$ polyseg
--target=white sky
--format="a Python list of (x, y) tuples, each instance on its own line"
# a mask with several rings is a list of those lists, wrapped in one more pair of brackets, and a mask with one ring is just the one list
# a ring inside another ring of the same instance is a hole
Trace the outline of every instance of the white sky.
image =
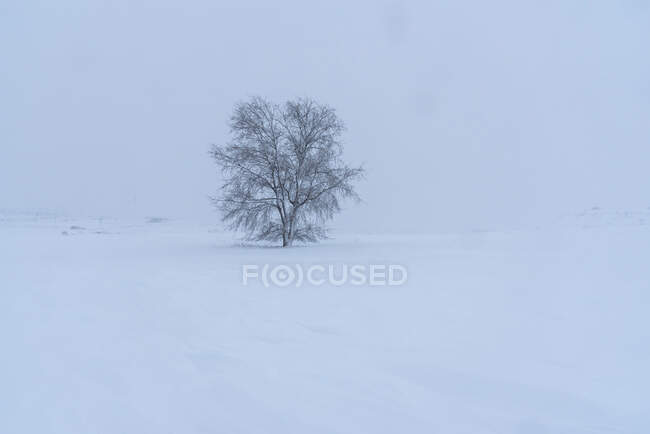
[(176, 217), (217, 217), (206, 197), (218, 188), (219, 174), (207, 154), (210, 144), (228, 141), (227, 119), (235, 102), (255, 93), (277, 100), (309, 95), (336, 108), (347, 125), (346, 154), (351, 163), (364, 163), (369, 174), (359, 189), (366, 203), (348, 208), (336, 223), (349, 230), (434, 231), (507, 227), (594, 206), (634, 210), (650, 208), (650, 2), (638, 0), (598, 1), (463, 1), (305, 4), (296, 2), (138, 1), (45, 1), (3, 0), (0, 7), (0, 209), (43, 209), (83, 215), (156, 215)]

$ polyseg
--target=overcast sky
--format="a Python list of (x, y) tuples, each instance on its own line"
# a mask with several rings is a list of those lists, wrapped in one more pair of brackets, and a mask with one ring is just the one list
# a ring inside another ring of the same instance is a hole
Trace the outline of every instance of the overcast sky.
[(207, 154), (210, 144), (228, 141), (227, 120), (235, 102), (257, 93), (277, 101), (307, 95), (335, 107), (348, 127), (345, 138), (347, 160), (367, 167), (367, 179), (358, 187), (365, 203), (347, 208), (336, 224), (350, 230), (433, 231), (485, 229), (516, 226), (594, 206), (634, 210), (650, 208), (650, 2), (642, 0), (592, 1), (470, 1), (322, 3), (183, 1), (3, 0), (0, 5), (0, 209), (45, 209), (72, 214), (218, 218), (207, 198), (218, 188), (219, 174)]

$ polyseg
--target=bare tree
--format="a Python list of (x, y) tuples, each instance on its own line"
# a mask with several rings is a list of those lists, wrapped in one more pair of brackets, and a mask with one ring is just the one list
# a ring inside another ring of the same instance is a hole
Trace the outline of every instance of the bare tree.
[(352, 168), (343, 163), (340, 137), (345, 127), (333, 109), (309, 99), (300, 99), (280, 105), (274, 104), (260, 97), (254, 97), (250, 101), (237, 104), (230, 121), (232, 141), (224, 146), (212, 146), (211, 155), (223, 170), (225, 178), (220, 195), (213, 200), (222, 213), (222, 218), (232, 230), (244, 230), (250, 240), (282, 241), (282, 247), (291, 246), (294, 240), (314, 242), (327, 236), (324, 223), (340, 210), (340, 200), (344, 198), (360, 199), (351, 184), (363, 175), (362, 167)]

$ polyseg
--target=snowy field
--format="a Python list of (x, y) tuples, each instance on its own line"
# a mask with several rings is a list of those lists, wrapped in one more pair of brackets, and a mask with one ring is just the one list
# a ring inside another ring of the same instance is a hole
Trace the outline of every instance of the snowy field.
[[(0, 432), (9, 434), (156, 433), (374, 433), (568, 433), (650, 433), (650, 220), (647, 213), (608, 213), (595, 210), (527, 231), (429, 235), (339, 235), (324, 244), (286, 249), (245, 246), (209, 225), (156, 219), (133, 221), (58, 218), (53, 216), (5, 215), (0, 222), (0, 298), (1, 314)], [(242, 285), (242, 264), (402, 264), (409, 272), (404, 286), (335, 286), (265, 287), (261, 284)]]

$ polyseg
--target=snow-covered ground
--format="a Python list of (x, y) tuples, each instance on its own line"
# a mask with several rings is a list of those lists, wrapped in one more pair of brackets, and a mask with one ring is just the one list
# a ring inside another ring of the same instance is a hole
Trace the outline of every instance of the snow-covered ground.
[[(285, 433), (525, 433), (650, 433), (650, 220), (636, 214), (626, 220), (614, 212), (592, 224), (582, 224), (580, 216), (538, 230), (435, 235), (343, 235), (318, 245), (285, 249), (244, 246), (208, 225), (153, 219), (133, 222), (105, 219), (63, 219), (48, 215), (5, 215), (0, 221), (0, 433)], [(242, 285), (242, 264), (402, 264), (409, 272), (404, 286), (336, 286), (267, 287), (258, 283)], [(598, 209), (587, 212), (591, 222)]]

